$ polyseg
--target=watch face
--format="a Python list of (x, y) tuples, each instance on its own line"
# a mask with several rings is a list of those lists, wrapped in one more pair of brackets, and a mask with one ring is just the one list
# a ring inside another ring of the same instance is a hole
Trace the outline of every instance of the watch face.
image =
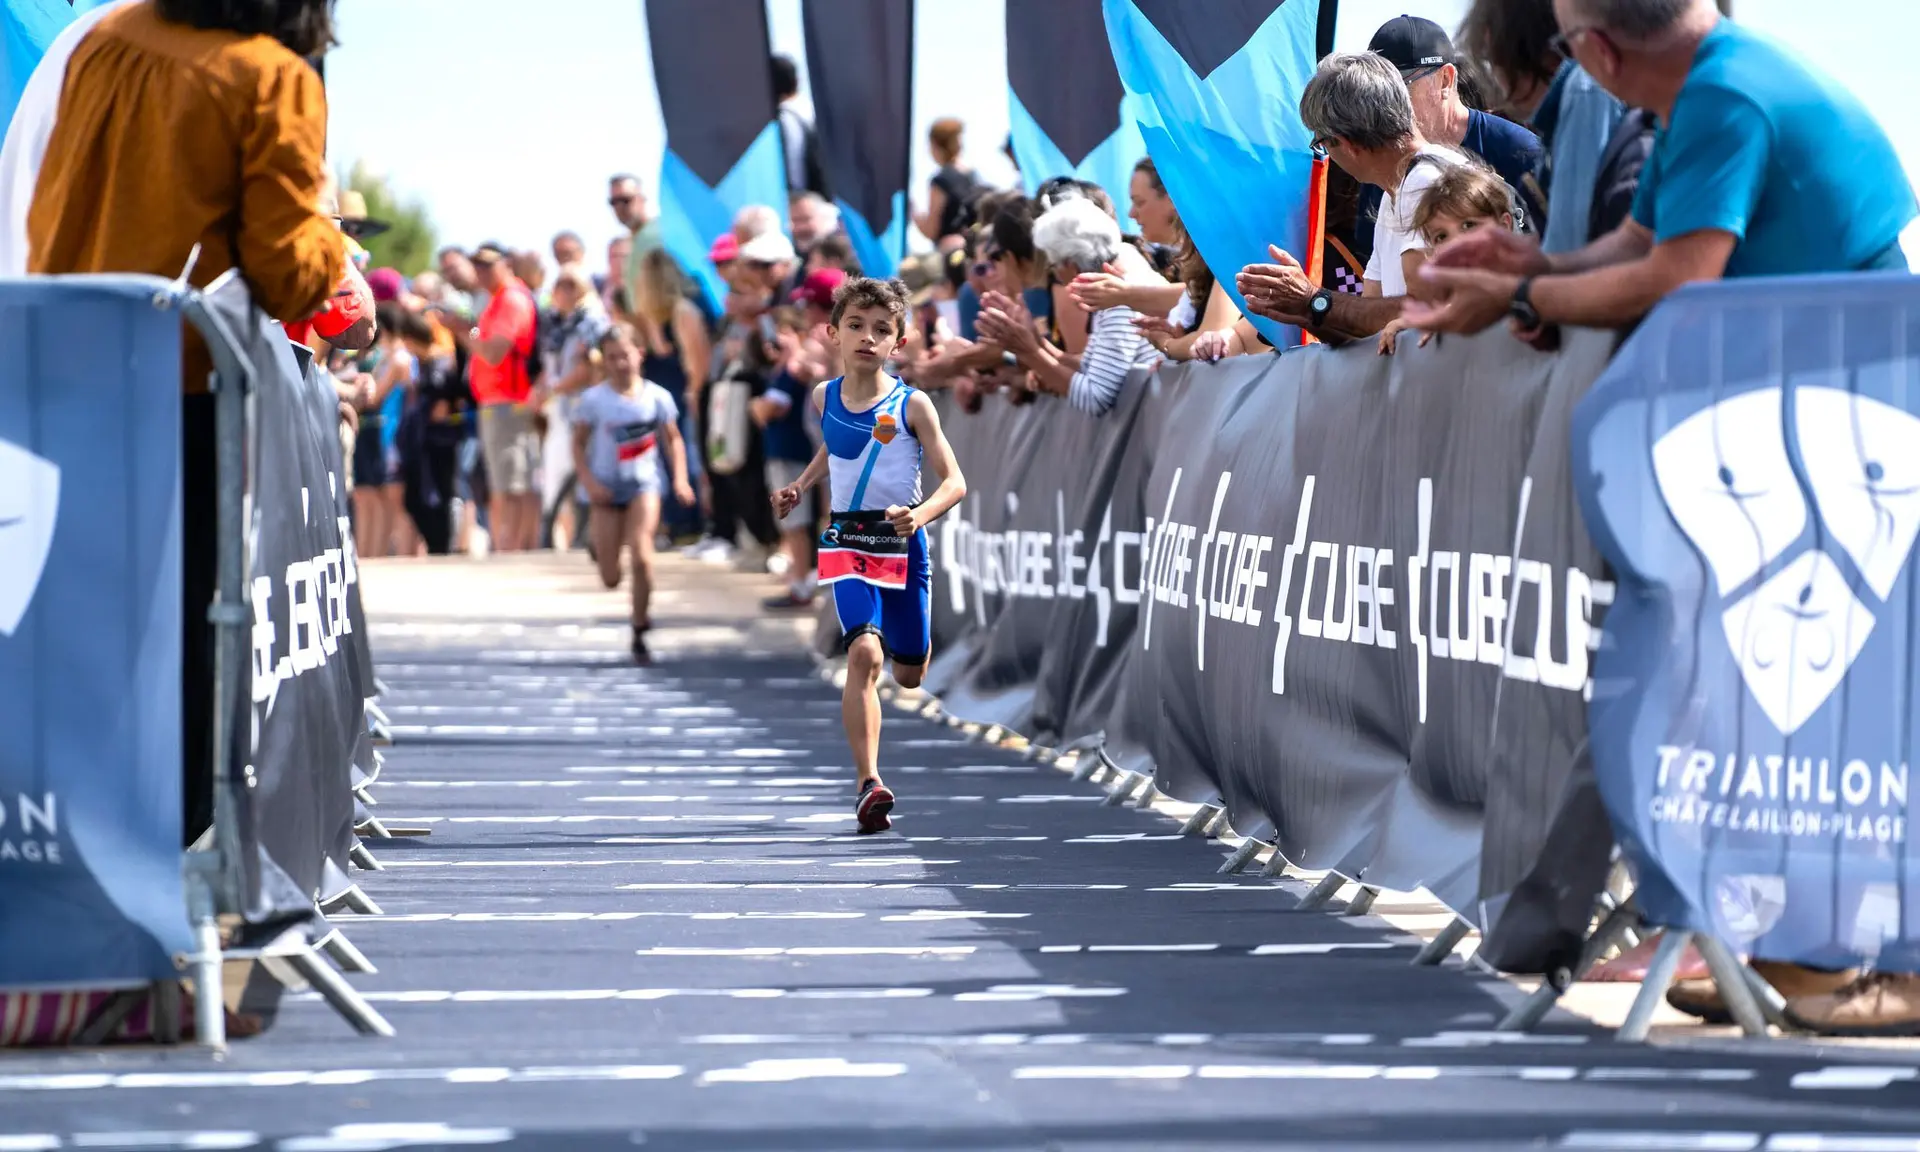
[(1322, 295), (1317, 295), (1310, 301), (1310, 311), (1316, 315), (1323, 315), (1330, 311), (1331, 301), (1329, 297)]

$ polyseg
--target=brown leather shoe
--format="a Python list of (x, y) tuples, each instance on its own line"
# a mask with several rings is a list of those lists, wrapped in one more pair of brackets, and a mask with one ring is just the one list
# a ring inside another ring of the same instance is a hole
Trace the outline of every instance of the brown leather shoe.
[[(1857, 974), (1853, 971), (1827, 972), (1774, 961), (1756, 960), (1751, 963), (1751, 968), (1790, 1001), (1797, 997), (1821, 997), (1847, 987)], [(1672, 1008), (1712, 1024), (1730, 1024), (1733, 1020), (1711, 977), (1677, 982), (1668, 990), (1666, 1000)]]
[(1877, 971), (1864, 974), (1832, 992), (1789, 997), (1784, 1014), (1792, 1025), (1820, 1035), (1869, 1037), (1920, 1036), (1920, 975)]

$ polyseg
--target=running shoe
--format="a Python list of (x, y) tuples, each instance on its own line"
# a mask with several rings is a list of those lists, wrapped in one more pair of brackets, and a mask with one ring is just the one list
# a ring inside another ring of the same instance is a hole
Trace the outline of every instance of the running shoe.
[(646, 627), (635, 627), (632, 632), (631, 651), (632, 657), (637, 666), (649, 666), (654, 662), (645, 640)]
[(856, 809), (857, 828), (861, 834), (871, 834), (887, 830), (891, 827), (890, 812), (895, 802), (894, 794), (877, 779), (871, 779), (862, 787)]
[(763, 607), (770, 611), (801, 611), (810, 609), (815, 605), (812, 595), (804, 595), (796, 588), (790, 587), (786, 593), (762, 600)]

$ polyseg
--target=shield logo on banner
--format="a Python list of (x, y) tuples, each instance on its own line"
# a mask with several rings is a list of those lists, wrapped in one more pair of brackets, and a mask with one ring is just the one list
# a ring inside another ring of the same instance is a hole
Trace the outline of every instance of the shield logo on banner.
[(1286, 0), (1214, 0), (1201, 10), (1190, 0), (1133, 0), (1134, 5), (1162, 36), (1199, 79), (1205, 80), (1223, 63), (1246, 45), (1253, 35)]
[(1576, 487), (1588, 526), (1621, 580), (1596, 660), (1590, 729), (1596, 780), (1623, 847), (1635, 860), (1648, 915), (1656, 923), (1714, 932), (1761, 957), (1818, 964), (1878, 956), (1916, 942), (1909, 768), (1920, 705), (1911, 688), (1920, 667), (1913, 557), (1920, 530), (1920, 358), (1911, 354), (1920, 301), (1908, 277), (1859, 277), (1691, 288), (1654, 312), (1578, 407), (1573, 430)]
[[(1680, 527), (1710, 567), (1721, 596), (1720, 622), (1746, 688), (1781, 734), (1793, 734), (1836, 692), (1876, 626), (1878, 610), (1892, 590), (1920, 531), (1920, 419), (1872, 398), (1829, 387), (1808, 386), (1795, 390), (1795, 419), (1789, 429), (1779, 386), (1750, 391), (1697, 412), (1660, 437), (1652, 451), (1659, 492)], [(1804, 462), (1814, 499), (1810, 510), (1788, 457), (1791, 445)], [(1763, 570), (1796, 546), (1798, 552), (1764, 579)]]
[(10, 636), (19, 627), (38, 587), (52, 544), (56, 527), (61, 473), (57, 465), (12, 443), (0, 439), (0, 636)]

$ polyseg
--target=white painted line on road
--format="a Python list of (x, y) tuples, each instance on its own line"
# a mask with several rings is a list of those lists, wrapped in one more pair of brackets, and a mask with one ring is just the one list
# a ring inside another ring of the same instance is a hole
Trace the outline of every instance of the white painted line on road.
[(1183, 944), (1099, 945), (1054, 945), (1042, 946), (1037, 950), (1041, 953), (1057, 954), (1088, 953), (1197, 953), (1217, 951), (1221, 946), (1213, 943), (1191, 943)]
[(1920, 1152), (1920, 1135), (1903, 1134), (1899, 1135), (1783, 1133), (1770, 1136), (1764, 1146), (1764, 1152)]
[(492, 1145), (512, 1142), (517, 1136), (512, 1128), (460, 1128), (437, 1123), (361, 1123), (336, 1126), (325, 1136), (284, 1138), (275, 1145), (278, 1152), (380, 1152), (411, 1147), (435, 1147)]
[(1875, 1090), (1887, 1088), (1897, 1081), (1910, 1081), (1920, 1078), (1920, 1071), (1911, 1066), (1903, 1067), (1862, 1066), (1836, 1066), (1795, 1074), (1791, 1079), (1791, 1086), (1797, 1089), (1822, 1090)]
[[(685, 912), (673, 911), (629, 911), (625, 912), (476, 913), (429, 913), (368, 915), (350, 914), (327, 914), (328, 923), (371, 924), (394, 923), (527, 923), (581, 921), (623, 921), (647, 918), (682, 918), (698, 920), (764, 919), (773, 920), (840, 920), (865, 918), (867, 913), (855, 911), (842, 912), (772, 911)], [(908, 921), (915, 917), (897, 917)]]
[(869, 882), (835, 881), (804, 882), (772, 881), (761, 882), (711, 881), (707, 882), (647, 882), (619, 885), (617, 890), (628, 891), (808, 890), (906, 890), (919, 888), (934, 889), (1047, 891), (1117, 891), (1126, 889), (1127, 885), (1115, 884), (1053, 885), (1041, 884), (964, 884), (956, 882)]
[(1086, 987), (1075, 985), (1029, 985), (1009, 984), (993, 986), (983, 991), (956, 994), (953, 998), (958, 1002), (1006, 1002), (1033, 1001), (1060, 998), (1108, 998), (1128, 995), (1128, 989), (1120, 987)]
[(1377, 950), (1397, 948), (1402, 946), (1390, 943), (1360, 942), (1340, 943), (1294, 943), (1261, 945), (1251, 949), (1250, 956), (1328, 955), (1336, 952), (1354, 950)]
[[(419, 990), (362, 992), (363, 997), (372, 1002), (407, 1004), (467, 1003), (567, 1003), (621, 1001), (647, 1002), (683, 998), (705, 998), (751, 1000), (794, 999), (918, 999), (936, 996), (935, 989), (922, 987), (850, 988), (820, 989), (802, 988), (679, 988), (520, 990)], [(289, 996), (290, 1001), (320, 1002), (319, 993), (307, 992)], [(0, 1089), (5, 1087), (4, 1078), (0, 1078)]]
[(1258, 1033), (1212, 1034), (1190, 1033), (1008, 1033), (965, 1034), (943, 1033), (712, 1034), (682, 1038), (685, 1043), (708, 1045), (808, 1045), (829, 1047), (849, 1044), (954, 1047), (1061, 1047), (1089, 1045), (1151, 1045), (1163, 1047), (1190, 1047), (1209, 1044), (1274, 1044), (1321, 1046), (1355, 1046), (1375, 1043), (1374, 1035), (1349, 1033)]
[(1672, 1132), (1629, 1130), (1616, 1131), (1594, 1130), (1569, 1132), (1557, 1146), (1564, 1149), (1602, 1149), (1632, 1152), (1639, 1150), (1658, 1150), (1662, 1152), (1751, 1152), (1761, 1147), (1762, 1137), (1759, 1133), (1718, 1131)]
[(961, 957), (973, 955), (977, 950), (975, 946), (799, 946), (792, 947), (761, 946), (726, 947), (660, 946), (636, 950), (635, 954), (644, 957), (697, 957), (732, 958), (893, 956), (898, 957)]
[(884, 922), (903, 922), (908, 923), (952, 920), (1029, 918), (1030, 913), (934, 909), (915, 909), (910, 912), (891, 914), (879, 918)]
[(1136, 1065), (1121, 1067), (1099, 1066), (1046, 1066), (1015, 1069), (1012, 1076), (1016, 1079), (1075, 1080), (1133, 1080), (1184, 1079), (1194, 1074), (1191, 1065)]
[(886, 1078), (907, 1074), (907, 1065), (898, 1063), (853, 1063), (838, 1057), (821, 1059), (776, 1059), (754, 1060), (739, 1068), (717, 1069), (702, 1074), (700, 1084), (751, 1083), (789, 1083), (813, 1079)]
[(114, 1074), (108, 1073), (0, 1076), (0, 1092), (43, 1091), (86, 1091), (106, 1089), (210, 1089), (350, 1086), (387, 1081), (425, 1081), (455, 1083), (543, 1082), (557, 1080), (672, 1080), (686, 1072), (680, 1065), (617, 1065), (599, 1066), (533, 1067), (519, 1069), (411, 1068), (258, 1071), (254, 1072), (184, 1071), (163, 1074), (141, 1073)]

